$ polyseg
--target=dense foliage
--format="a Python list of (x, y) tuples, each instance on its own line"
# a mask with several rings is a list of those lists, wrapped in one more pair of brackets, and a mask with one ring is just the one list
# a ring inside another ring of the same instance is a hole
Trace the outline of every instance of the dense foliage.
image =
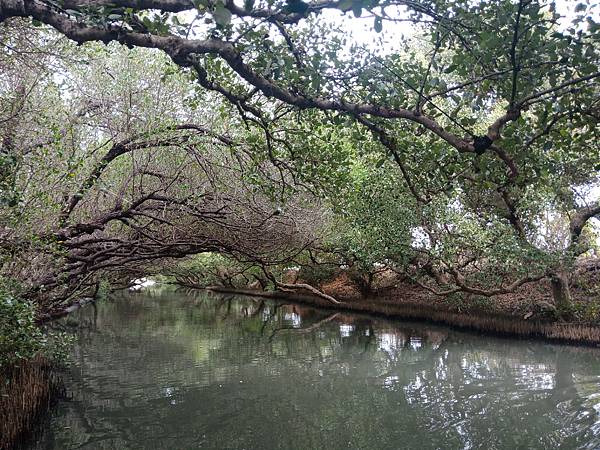
[(45, 338), (40, 329), (35, 325), (35, 306), (30, 302), (23, 301), (13, 297), (3, 291), (0, 295), (0, 367), (10, 364), (22, 359), (29, 359), (36, 355), (44, 346), (45, 342)]
[(0, 370), (30, 360), (38, 355), (43, 355), (51, 360), (56, 361), (64, 356), (64, 352), (70, 340), (65, 334), (54, 332), (45, 332), (37, 325), (37, 306), (33, 301), (22, 299), (11, 285), (3, 281), (0, 284)]
[[(172, 260), (206, 252), (223, 255), (243, 272), (253, 270), (274, 287), (289, 289), (282, 277), (286, 267), (350, 267), (367, 274), (384, 267), (441, 296), (460, 292), (487, 297), (511, 292), (528, 283), (548, 279), (559, 307), (570, 304), (570, 276), (581, 257), (590, 255), (595, 245), (592, 223), (600, 214), (600, 126), (600, 46), (597, 2), (555, 2), (543, 0), (275, 1), (254, 2), (169, 0), (69, 0), (28, 2), (0, 0), (4, 48), (3, 63), (14, 68), (2, 75), (2, 196), (4, 271), (27, 281), (29, 298), (44, 298), (46, 308), (68, 304), (74, 292), (92, 289), (101, 277), (123, 284), (135, 276), (172, 268)], [(347, 36), (366, 23), (364, 35)], [(31, 68), (24, 63), (32, 52), (37, 55)]]

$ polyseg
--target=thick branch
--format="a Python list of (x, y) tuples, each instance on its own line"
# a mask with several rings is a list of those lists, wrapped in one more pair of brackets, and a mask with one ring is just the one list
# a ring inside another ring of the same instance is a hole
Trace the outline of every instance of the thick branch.
[(576, 246), (579, 242), (579, 239), (584, 227), (590, 219), (596, 216), (600, 216), (600, 202), (597, 202), (595, 206), (586, 206), (578, 209), (570, 221), (570, 229), (572, 246)]
[(409, 120), (420, 124), (446, 141), (461, 152), (474, 152), (473, 144), (447, 131), (437, 122), (429, 117), (408, 109), (395, 109), (373, 104), (355, 103), (319, 98), (310, 98), (290, 91), (254, 71), (243, 59), (232, 43), (215, 38), (204, 40), (190, 40), (174, 36), (162, 36), (131, 31), (117, 26), (109, 26), (105, 28), (85, 25), (74, 21), (45, 4), (34, 1), (14, 0), (0, 0), (0, 21), (9, 17), (31, 17), (49, 25), (76, 42), (100, 41), (106, 43), (114, 41), (130, 46), (134, 46), (160, 49), (169, 55), (177, 65), (184, 67), (193, 66), (195, 59), (194, 55), (213, 54), (222, 57), (234, 71), (247, 82), (261, 90), (263, 94), (302, 109), (312, 108), (349, 113), (355, 115), (371, 115), (384, 118)]

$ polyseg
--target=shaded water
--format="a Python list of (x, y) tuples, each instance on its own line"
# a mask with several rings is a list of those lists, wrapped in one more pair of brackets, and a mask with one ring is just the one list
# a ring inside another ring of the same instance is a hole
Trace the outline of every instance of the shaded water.
[(188, 294), (151, 292), (126, 296), (84, 309), (64, 323), (76, 331), (77, 343), (67, 377), (72, 398), (59, 403), (35, 449), (444, 449), (474, 448), (505, 449), (600, 448), (600, 354), (598, 350), (477, 336), (421, 324), (396, 322), (256, 299), (198, 293)]

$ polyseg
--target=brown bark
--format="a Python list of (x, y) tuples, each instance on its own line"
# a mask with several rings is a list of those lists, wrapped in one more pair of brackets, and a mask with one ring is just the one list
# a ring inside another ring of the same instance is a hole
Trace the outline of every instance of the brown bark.
[(568, 273), (562, 270), (553, 274), (550, 279), (554, 301), (559, 313), (564, 314), (568, 312), (572, 303), (572, 299), (570, 289), (570, 282)]

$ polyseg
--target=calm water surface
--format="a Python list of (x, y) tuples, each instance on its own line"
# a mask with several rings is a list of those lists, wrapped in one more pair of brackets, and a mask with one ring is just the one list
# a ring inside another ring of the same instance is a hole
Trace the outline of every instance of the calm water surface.
[(262, 300), (197, 293), (150, 292), (123, 296), (83, 310), (63, 323), (75, 333), (77, 342), (67, 374), (71, 399), (60, 402), (34, 449), (257, 449), (551, 449), (600, 448), (600, 354), (597, 350), (471, 335), (422, 324), (394, 322)]

